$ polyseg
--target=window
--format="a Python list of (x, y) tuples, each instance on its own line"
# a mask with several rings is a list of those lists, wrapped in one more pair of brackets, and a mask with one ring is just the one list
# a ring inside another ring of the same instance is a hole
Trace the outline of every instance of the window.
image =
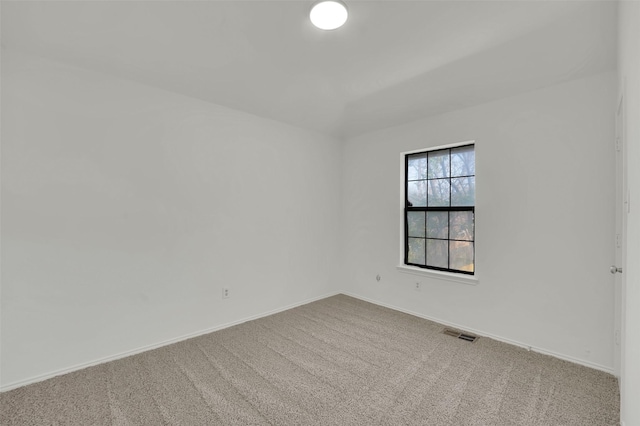
[(404, 195), (404, 264), (434, 270), (473, 275), (475, 270), (475, 152), (473, 143), (464, 145), (405, 154)]

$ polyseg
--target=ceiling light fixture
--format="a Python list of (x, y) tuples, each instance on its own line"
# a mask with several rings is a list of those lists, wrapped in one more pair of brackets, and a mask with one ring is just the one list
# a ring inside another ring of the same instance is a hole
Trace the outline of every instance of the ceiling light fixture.
[(347, 21), (348, 15), (346, 4), (339, 0), (321, 0), (313, 4), (310, 13), (310, 20), (317, 28), (325, 30), (331, 30), (339, 28)]

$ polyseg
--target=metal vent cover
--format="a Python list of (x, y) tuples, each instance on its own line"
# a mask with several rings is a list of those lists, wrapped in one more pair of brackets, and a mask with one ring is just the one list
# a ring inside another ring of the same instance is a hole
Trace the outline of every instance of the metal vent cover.
[(478, 339), (478, 336), (473, 335), (469, 333), (447, 328), (443, 329), (443, 334), (450, 336), (473, 343), (474, 342)]

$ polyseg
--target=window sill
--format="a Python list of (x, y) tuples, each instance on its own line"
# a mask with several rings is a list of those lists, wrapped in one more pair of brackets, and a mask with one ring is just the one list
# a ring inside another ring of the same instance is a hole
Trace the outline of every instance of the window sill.
[(460, 283), (470, 285), (479, 285), (479, 278), (475, 275), (456, 274), (448, 272), (444, 272), (410, 266), (401, 264), (395, 268), (400, 272), (415, 275), (431, 278), (438, 279)]

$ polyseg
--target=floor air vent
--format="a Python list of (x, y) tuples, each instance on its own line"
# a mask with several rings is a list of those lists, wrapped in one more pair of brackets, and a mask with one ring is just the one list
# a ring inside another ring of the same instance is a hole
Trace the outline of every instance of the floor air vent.
[(476, 336), (466, 333), (451, 329), (446, 328), (443, 330), (443, 334), (445, 334), (454, 337), (470, 342), (475, 342), (478, 338), (478, 336)]

